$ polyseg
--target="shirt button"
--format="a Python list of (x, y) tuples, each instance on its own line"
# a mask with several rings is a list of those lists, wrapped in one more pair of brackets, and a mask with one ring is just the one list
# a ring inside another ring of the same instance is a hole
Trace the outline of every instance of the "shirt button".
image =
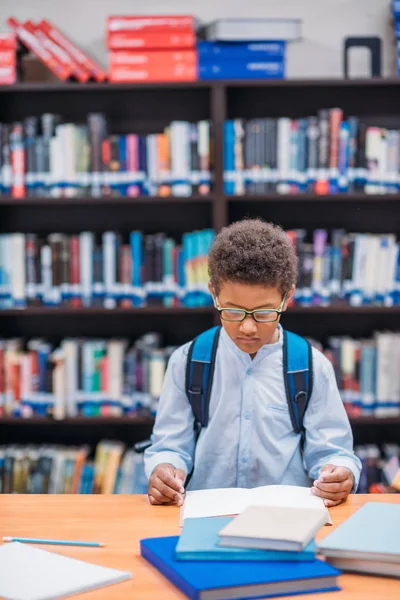
[(254, 369), (250, 368), (248, 370), (247, 368), (246, 374), (249, 376), (253, 374), (253, 370)]
[(248, 420), (250, 419), (250, 412), (246, 412), (244, 416), (245, 419)]
[(242, 457), (241, 460), (242, 463), (247, 463), (248, 461), (247, 457)]

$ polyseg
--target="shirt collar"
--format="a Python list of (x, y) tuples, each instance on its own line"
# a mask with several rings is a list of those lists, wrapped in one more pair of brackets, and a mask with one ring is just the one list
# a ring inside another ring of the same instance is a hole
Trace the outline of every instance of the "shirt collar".
[(238, 347), (228, 335), (223, 327), (221, 333), (221, 339), (224, 344), (243, 362), (247, 365), (251, 363), (256, 364), (260, 360), (266, 356), (270, 355), (282, 349), (283, 343), (283, 331), (282, 326), (278, 323), (278, 330), (279, 336), (278, 341), (270, 344), (263, 345), (257, 353), (256, 357), (252, 360), (249, 354), (242, 351)]

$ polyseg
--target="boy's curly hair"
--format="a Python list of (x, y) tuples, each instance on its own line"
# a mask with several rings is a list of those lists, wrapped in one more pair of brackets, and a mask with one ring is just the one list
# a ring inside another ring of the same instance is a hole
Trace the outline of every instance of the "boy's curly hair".
[(208, 268), (210, 280), (216, 294), (219, 293), (221, 284), (228, 281), (246, 284), (261, 285), (278, 288), (282, 295), (288, 293), (297, 279), (297, 259), (295, 250), (291, 241), (280, 226), (258, 219), (241, 220), (223, 228), (216, 238), (210, 250), (208, 260)]

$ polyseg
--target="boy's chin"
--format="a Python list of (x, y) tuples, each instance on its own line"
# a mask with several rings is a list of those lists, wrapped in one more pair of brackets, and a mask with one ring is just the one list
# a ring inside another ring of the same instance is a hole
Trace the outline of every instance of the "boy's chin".
[(249, 354), (253, 354), (257, 352), (261, 349), (264, 344), (261, 340), (248, 340), (236, 339), (235, 342), (238, 348), (244, 352)]

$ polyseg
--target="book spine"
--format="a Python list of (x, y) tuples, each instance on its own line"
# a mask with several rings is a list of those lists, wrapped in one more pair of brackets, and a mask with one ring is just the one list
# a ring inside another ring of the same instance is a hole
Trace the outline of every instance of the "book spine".
[(152, 16), (136, 16), (131, 15), (127, 16), (109, 16), (107, 19), (107, 30), (111, 32), (115, 31), (132, 32), (141, 32), (166, 31), (172, 29), (174, 34), (178, 30), (184, 30), (193, 31), (196, 27), (196, 22), (194, 17), (186, 15), (170, 16), (163, 15), (161, 16), (156, 15)]
[(23, 198), (25, 195), (25, 154), (23, 130), (22, 124), (18, 123), (13, 125), (10, 134), (11, 163), (12, 173), (12, 182), (11, 195), (15, 198)]
[(196, 39), (196, 35), (194, 31), (172, 33), (161, 31), (156, 33), (152, 32), (136, 32), (136, 33), (116, 31), (109, 31), (107, 34), (107, 47), (111, 50), (120, 50), (135, 49), (146, 50), (177, 49), (182, 50), (195, 48)]

